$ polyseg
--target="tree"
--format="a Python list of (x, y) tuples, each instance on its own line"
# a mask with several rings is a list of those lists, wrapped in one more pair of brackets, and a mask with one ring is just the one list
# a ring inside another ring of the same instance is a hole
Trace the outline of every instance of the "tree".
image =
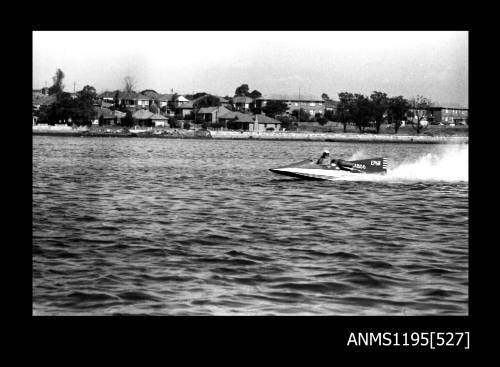
[(337, 107), (337, 111), (335, 119), (342, 123), (344, 128), (344, 134), (347, 128), (347, 124), (354, 123), (354, 119), (351, 111), (354, 107), (354, 102), (355, 96), (351, 93), (346, 92), (342, 92), (338, 94), (339, 98), (339, 103)]
[(371, 110), (372, 117), (375, 122), (376, 126), (376, 133), (379, 134), (381, 124), (387, 116), (388, 104), (388, 99), (387, 94), (382, 92), (374, 91), (370, 97), (371, 106)]
[(262, 94), (257, 90), (253, 90), (252, 92), (248, 94), (248, 96), (254, 99), (256, 99), (262, 96)]
[(283, 115), (281, 116), (276, 116), (276, 119), (281, 122), (281, 127), (285, 129), (299, 128), (298, 127), (298, 125), (294, 116)]
[(96, 101), (97, 97), (96, 89), (90, 85), (86, 85), (82, 90), (77, 93), (77, 98), (72, 101), (71, 112), (71, 117), (74, 122), (79, 125), (82, 124), (90, 124), (94, 120), (96, 116), (96, 112), (94, 109), (94, 105)]
[(159, 111), (159, 109), (156, 103), (153, 101), (149, 107), (149, 111), (155, 114), (157, 114)]
[(409, 114), (407, 114), (411, 117), (410, 121), (412, 126), (416, 131), (418, 135), (427, 125), (422, 124), (422, 121), (427, 117), (429, 113), (428, 111), (432, 104), (431, 100), (422, 96), (418, 95), (409, 100), (410, 109)]
[(286, 103), (282, 101), (275, 100), (271, 100), (266, 103), (266, 105), (262, 107), (262, 111), (268, 116), (273, 118), (278, 115), (280, 115), (287, 111), (288, 107), (287, 103)]
[(402, 96), (395, 96), (397, 97), (392, 97), (388, 99), (388, 118), (390, 122), (394, 124), (395, 133), (397, 134), (400, 126), (402, 125), (402, 121), (405, 119), (410, 108), (409, 102)]
[(126, 110), (126, 114), (124, 118), (122, 118), (121, 122), (122, 126), (128, 127), (132, 127), (133, 125), (133, 118), (132, 113), (130, 110)]
[(337, 117), (336, 116), (335, 112), (332, 110), (326, 110), (324, 116), (327, 120), (328, 121), (335, 121)]
[(134, 91), (136, 87), (136, 83), (134, 79), (132, 77), (128, 76), (127, 75), (124, 79), (124, 91), (129, 93)]
[(363, 95), (359, 94), (354, 94), (354, 99), (352, 104), (350, 108), (350, 113), (354, 121), (360, 132), (364, 132), (366, 127), (368, 126), (373, 116), (373, 109), (372, 104), (369, 98)]
[(220, 100), (218, 97), (211, 95), (207, 94), (195, 102), (193, 103), (193, 107), (197, 109), (207, 107), (216, 107), (220, 106)]
[(194, 100), (199, 98), (208, 94), (208, 93), (203, 92), (199, 92), (194, 94), (189, 94), (185, 95), (186, 98), (190, 100)]
[(248, 96), (249, 92), (249, 88), (247, 84), (242, 84), (241, 86), (237, 87), (235, 91), (235, 95), (242, 96)]
[(316, 116), (316, 121), (322, 126), (326, 125), (326, 124), (328, 121), (328, 119), (324, 117), (321, 114), (320, 116)]
[(147, 96), (153, 95), (157, 95), (160, 94), (155, 91), (156, 90), (149, 89), (147, 89), (142, 91), (139, 93)]
[(49, 95), (58, 94), (63, 92), (64, 86), (62, 82), (65, 76), (65, 75), (61, 69), (57, 69), (57, 70), (53, 78), (53, 84), (48, 90)]
[(300, 117), (299, 114), (299, 109), (296, 109), (292, 111), (292, 116), (294, 116), (299, 119), (300, 122), (307, 122), (309, 121), (311, 117), (309, 113), (305, 110), (302, 108), (300, 108)]
[(72, 116), (74, 108), (74, 101), (69, 93), (63, 92), (58, 92), (56, 102), (51, 105), (50, 106), (47, 111), (47, 117), (48, 121), (52, 124), (57, 124), (62, 123), (67, 124)]
[(330, 100), (330, 99), (328, 95), (329, 94), (323, 93), (321, 96), (322, 99), (326, 101), (329, 100)]

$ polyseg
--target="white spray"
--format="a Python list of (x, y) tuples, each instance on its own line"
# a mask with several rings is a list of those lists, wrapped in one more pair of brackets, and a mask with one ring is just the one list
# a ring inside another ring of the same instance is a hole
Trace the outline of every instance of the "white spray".
[[(418, 156), (412, 155), (408, 156), (400, 163), (395, 162), (388, 155), (388, 171), (386, 175), (377, 175), (373, 174), (359, 175), (346, 175), (340, 178), (331, 178), (335, 181), (341, 180), (354, 181), (400, 182), (413, 181), (464, 181), (468, 182), (468, 144), (460, 145), (443, 145), (438, 149), (432, 153), (420, 154)], [(362, 150), (354, 153), (348, 160), (366, 159), (368, 155)]]
[(468, 145), (443, 145), (442, 148), (435, 153), (430, 153), (417, 157), (411, 157), (394, 167), (389, 166), (387, 179), (418, 180), (461, 181), (468, 181)]

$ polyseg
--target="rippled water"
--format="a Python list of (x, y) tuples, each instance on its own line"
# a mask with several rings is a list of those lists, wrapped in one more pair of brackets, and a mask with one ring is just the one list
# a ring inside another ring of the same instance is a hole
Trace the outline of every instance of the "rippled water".
[[(74, 314), (220, 315), (233, 314), (252, 315), (315, 314), (349, 315), (466, 315), (468, 311), (468, 182), (462, 148), (426, 145), (290, 142), (48, 137), (33, 136), (33, 313), (37, 315)], [(333, 155), (341, 158), (387, 156), (394, 176), (372, 181), (306, 181), (274, 175), (267, 169), (321, 154), (322, 148), (329, 148)]]

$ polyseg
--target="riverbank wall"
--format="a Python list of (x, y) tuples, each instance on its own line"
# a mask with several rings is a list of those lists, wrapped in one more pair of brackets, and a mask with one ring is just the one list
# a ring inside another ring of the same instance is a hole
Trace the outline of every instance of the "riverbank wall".
[(167, 130), (160, 134), (133, 134), (124, 131), (118, 132), (92, 131), (85, 127), (75, 128), (64, 126), (35, 125), (33, 128), (33, 135), (48, 135), (71, 136), (94, 137), (132, 137), (155, 138), (183, 138), (233, 140), (261, 140), (294, 141), (313, 141), (338, 142), (392, 143), (448, 144), (468, 144), (468, 136), (440, 136), (418, 135), (366, 134), (344, 133), (319, 133), (297, 132), (248, 132), (226, 131), (184, 130), (180, 129), (172, 131)]
[(454, 143), (459, 144), (468, 143), (468, 137), (462, 136), (435, 136), (421, 135), (417, 136), (405, 135), (372, 134), (334, 133), (318, 133), (296, 132), (241, 132), (219, 131), (211, 131), (210, 134), (213, 139), (243, 139), (266, 140), (286, 140), (309, 141), (342, 142), (356, 142), (379, 143), (414, 143), (437, 144), (445, 144)]

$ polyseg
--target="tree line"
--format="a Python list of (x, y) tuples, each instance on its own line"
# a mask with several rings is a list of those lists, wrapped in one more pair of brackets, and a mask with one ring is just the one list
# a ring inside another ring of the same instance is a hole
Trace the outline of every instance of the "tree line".
[[(428, 98), (417, 96), (408, 100), (401, 96), (390, 97), (385, 93), (375, 90), (369, 97), (358, 93), (342, 92), (338, 94), (338, 102), (335, 108), (331, 110), (326, 110), (324, 114), (317, 113), (313, 116), (303, 108), (293, 110), (290, 115), (285, 113), (289, 108), (286, 102), (274, 100), (269, 101), (261, 109), (251, 105), (251, 113), (264, 113), (268, 116), (279, 120), (284, 128), (298, 127), (298, 121), (305, 122), (315, 121), (324, 126), (329, 121), (341, 122), (346, 133), (348, 124), (354, 125), (363, 133), (367, 127), (375, 127), (376, 133), (380, 132), (381, 125), (385, 122), (393, 125), (396, 134), (404, 121), (408, 121), (419, 134), (426, 126), (422, 122), (427, 116), (432, 103)], [(71, 122), (77, 125), (90, 124), (98, 115), (94, 108), (97, 98), (96, 89), (88, 84), (74, 96), (64, 91), (63, 81), (65, 76), (62, 70), (58, 69), (53, 78), (53, 84), (48, 90), (49, 95), (55, 96), (55, 102), (50, 105), (41, 107), (39, 114), (39, 123), (67, 123)], [(194, 109), (222, 105), (218, 97), (203, 92), (189, 96), (195, 98)], [(247, 84), (243, 84), (235, 89), (235, 96), (247, 96), (254, 99), (263, 95), (255, 89), (251, 93)], [(133, 122), (131, 111), (119, 105), (109, 107), (113, 110), (120, 110), (126, 114), (120, 123), (125, 126), (132, 126)], [(124, 80), (124, 91), (133, 92), (136, 86), (134, 79), (127, 76)], [(165, 112), (166, 106), (159, 108), (160, 102), (155, 100), (149, 107), (152, 113)], [(331, 100), (327, 94), (323, 92), (322, 99), (326, 101)], [(151, 90), (144, 91), (156, 92)], [(232, 110), (231, 106), (227, 107)]]
[(380, 132), (380, 126), (385, 122), (393, 125), (396, 134), (404, 121), (409, 121), (418, 134), (427, 126), (421, 122), (428, 116), (428, 110), (432, 104), (430, 99), (420, 96), (415, 97), (408, 100), (402, 96), (389, 97), (387, 94), (379, 91), (374, 91), (369, 97), (361, 94), (344, 92), (339, 93), (339, 103), (336, 110), (336, 120), (343, 124), (345, 133), (347, 124), (353, 124), (358, 128), (360, 132), (364, 132), (366, 127), (374, 126), (377, 134)]
[(58, 69), (53, 79), (53, 84), (48, 90), (48, 94), (55, 97), (55, 103), (41, 107), (38, 115), (40, 123), (47, 123), (51, 124), (60, 123), (67, 123), (71, 122), (77, 125), (89, 124), (96, 118), (96, 112), (93, 107), (97, 97), (96, 89), (90, 85), (86, 85), (82, 90), (78, 91), (75, 97), (72, 97), (71, 93), (64, 92), (64, 87), (63, 80), (65, 76), (62, 70)]
[[(324, 126), (329, 120), (342, 123), (345, 133), (349, 124), (355, 125), (363, 133), (367, 127), (375, 127), (376, 133), (380, 132), (381, 125), (385, 122), (391, 124), (397, 133), (403, 122), (408, 121), (419, 134), (427, 126), (421, 122), (428, 116), (428, 110), (432, 105), (430, 99), (421, 96), (417, 96), (408, 100), (402, 96), (389, 97), (386, 93), (375, 91), (369, 96), (356, 93), (343, 92), (339, 93), (337, 107), (325, 111), (324, 115), (317, 113), (313, 116), (302, 108), (293, 110), (290, 115), (284, 115), (289, 106), (285, 102), (272, 100), (262, 107), (262, 112), (281, 121), (284, 127), (296, 127), (298, 121), (307, 122), (315, 121)], [(322, 100), (329, 100), (328, 94), (322, 93)]]

